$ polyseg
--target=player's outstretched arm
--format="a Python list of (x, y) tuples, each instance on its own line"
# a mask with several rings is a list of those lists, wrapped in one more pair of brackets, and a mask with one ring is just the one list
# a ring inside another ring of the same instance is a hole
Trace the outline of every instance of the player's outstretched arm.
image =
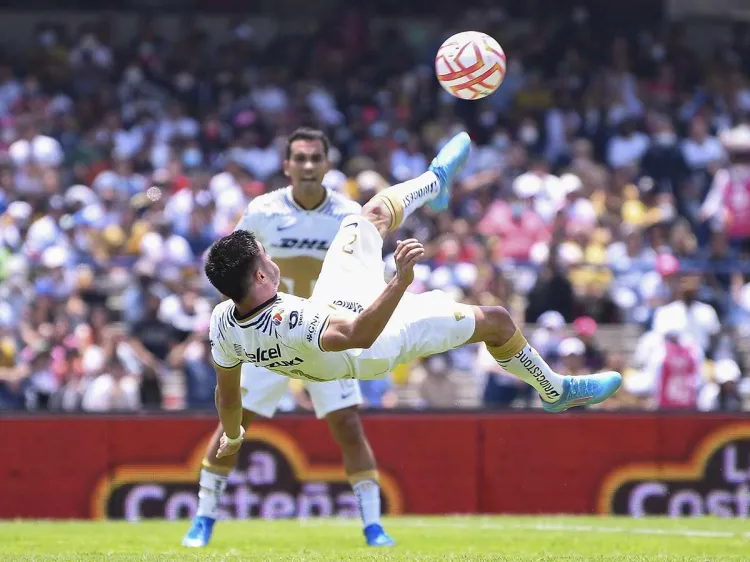
[(240, 384), (241, 366), (239, 365), (230, 369), (225, 369), (215, 364), (217, 376), (217, 385), (215, 393), (215, 401), (220, 420), (224, 430), (217, 454), (217, 458), (233, 454), (238, 450), (242, 443), (244, 432), (242, 425), (242, 404)]
[(343, 351), (349, 349), (367, 349), (371, 347), (380, 335), (391, 317), (406, 290), (414, 278), (413, 267), (424, 256), (424, 247), (420, 242), (414, 239), (399, 241), (395, 252), (396, 274), (378, 298), (358, 316), (354, 319), (347, 319), (331, 316), (327, 326), (321, 337), (321, 347), (326, 351)]

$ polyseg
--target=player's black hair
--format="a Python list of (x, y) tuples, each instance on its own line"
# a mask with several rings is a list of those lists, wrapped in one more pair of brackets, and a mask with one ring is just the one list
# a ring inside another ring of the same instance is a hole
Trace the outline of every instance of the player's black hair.
[(210, 249), (207, 256), (204, 269), (207, 277), (213, 286), (221, 293), (236, 302), (242, 301), (248, 294), (251, 274), (255, 271), (260, 253), (260, 247), (254, 234), (246, 230), (237, 230), (215, 242)]
[(313, 141), (318, 140), (322, 142), (326, 159), (328, 156), (330, 142), (328, 138), (322, 130), (305, 127), (300, 127), (291, 133), (291, 134), (288, 138), (286, 146), (286, 159), (289, 160), (291, 156), (291, 147), (293, 142), (297, 140), (302, 140)]

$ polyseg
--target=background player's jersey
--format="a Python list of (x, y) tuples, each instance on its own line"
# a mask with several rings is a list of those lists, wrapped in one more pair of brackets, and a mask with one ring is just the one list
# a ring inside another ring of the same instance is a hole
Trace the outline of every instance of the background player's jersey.
[(226, 300), (215, 307), (212, 314), (209, 333), (213, 360), (220, 367), (228, 369), (243, 363), (250, 363), (292, 378), (319, 382), (352, 377), (352, 357), (344, 352), (323, 353), (320, 344), (320, 339), (331, 313), (335, 311), (340, 315), (350, 313), (331, 305), (316, 302), (279, 292), (274, 298), (260, 306), (256, 311), (239, 319), (234, 304), (231, 300)]
[(305, 210), (293, 200), (291, 186), (257, 197), (251, 202), (236, 228), (253, 232), (264, 246), (268, 254), (279, 267), (281, 272), (281, 282), (279, 291), (303, 297), (310, 297), (315, 283), (319, 275), (324, 257), (345, 215), (361, 213), (361, 206), (342, 195), (326, 188), (326, 197), (319, 206), (311, 210)]

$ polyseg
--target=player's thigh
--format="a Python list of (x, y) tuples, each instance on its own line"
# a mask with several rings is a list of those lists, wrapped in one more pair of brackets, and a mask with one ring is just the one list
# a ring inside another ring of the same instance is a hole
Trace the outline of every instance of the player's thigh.
[(468, 342), (475, 330), (475, 317), (471, 306), (456, 302), (443, 291), (436, 290), (425, 293), (406, 296), (407, 300), (399, 311), (404, 323), (402, 348), (398, 363), (408, 363), (418, 358), (441, 353), (460, 346)]
[(241, 383), (242, 405), (243, 409), (268, 418), (274, 415), (280, 401), (289, 387), (290, 379), (269, 370), (250, 364), (243, 364), (241, 372)]
[(418, 358), (444, 352), (467, 343), (475, 330), (475, 318), (471, 306), (455, 302), (443, 291), (431, 291), (423, 294), (406, 294), (384, 331), (372, 347), (359, 353), (355, 362), (359, 379), (375, 379), (384, 377), (400, 364), (408, 364)]
[(323, 382), (306, 382), (305, 386), (310, 396), (314, 409), (317, 418), (321, 419), (332, 412), (344, 409), (349, 407), (361, 405), (363, 400), (358, 381), (351, 379), (340, 379), (338, 380)]
[(325, 257), (312, 297), (313, 300), (331, 302), (335, 300), (354, 301), (366, 301), (359, 304), (366, 307), (373, 301), (384, 287), (383, 241), (375, 226), (360, 215), (351, 215), (345, 218)]

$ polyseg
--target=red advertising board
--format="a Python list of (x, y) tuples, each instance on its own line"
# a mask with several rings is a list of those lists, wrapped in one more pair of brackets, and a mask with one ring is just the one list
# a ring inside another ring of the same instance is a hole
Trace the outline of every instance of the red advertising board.
[[(365, 415), (365, 428), (378, 458), (385, 512), (393, 514), (496, 513), (535, 514), (554, 513), (688, 516), (706, 514), (747, 517), (750, 513), (750, 420), (740, 417), (707, 415), (609, 414), (555, 415), (522, 412), (517, 414)], [(0, 424), (0, 518), (185, 518), (196, 509), (196, 478), (205, 446), (216, 422), (213, 417), (124, 417), (4, 418)], [(222, 509), (226, 517), (287, 517), (325, 515), (356, 516), (357, 510), (341, 464), (339, 451), (323, 422), (303, 416), (282, 417), (254, 425), (248, 434), (237, 469), (232, 473)]]

